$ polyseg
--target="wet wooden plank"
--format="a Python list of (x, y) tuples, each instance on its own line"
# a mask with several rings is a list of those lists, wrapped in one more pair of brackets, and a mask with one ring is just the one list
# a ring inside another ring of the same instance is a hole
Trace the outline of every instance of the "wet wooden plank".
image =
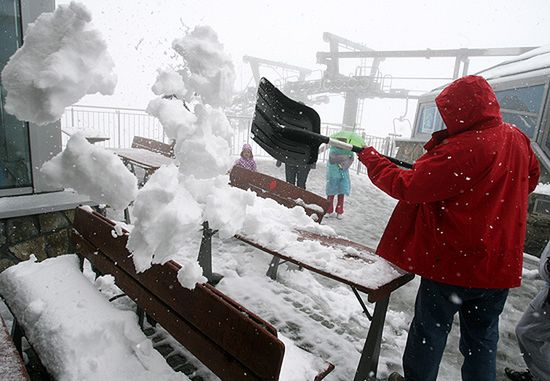
[(30, 379), (26, 369), (9, 333), (6, 325), (2, 317), (0, 317), (1, 322), (0, 333), (0, 380), (5, 381), (29, 381)]

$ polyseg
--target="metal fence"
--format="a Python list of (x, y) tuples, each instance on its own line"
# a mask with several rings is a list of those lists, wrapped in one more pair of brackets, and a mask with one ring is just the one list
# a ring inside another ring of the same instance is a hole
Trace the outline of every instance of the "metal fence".
[[(158, 119), (148, 114), (144, 110), (128, 108), (113, 108), (93, 106), (75, 105), (67, 108), (61, 120), (63, 147), (71, 134), (77, 131), (83, 131), (86, 135), (104, 137), (104, 141), (95, 144), (108, 148), (126, 148), (130, 147), (134, 136), (140, 136), (164, 142), (169, 142)], [(252, 145), (255, 156), (261, 158), (270, 156), (253, 141), (250, 132), (251, 117), (228, 115), (228, 119), (234, 131), (231, 143), (231, 155), (238, 155), (244, 142)], [(363, 137), (367, 145), (374, 147), (383, 154), (392, 155), (395, 147), (392, 137), (378, 137), (365, 134), (364, 130), (359, 129), (355, 132)], [(321, 134), (328, 136), (341, 130), (343, 125), (328, 123), (323, 123), (321, 127)], [(354, 169), (357, 173), (364, 172), (364, 167), (355, 162)], [(319, 161), (325, 162), (327, 158), (327, 150), (319, 155)]]

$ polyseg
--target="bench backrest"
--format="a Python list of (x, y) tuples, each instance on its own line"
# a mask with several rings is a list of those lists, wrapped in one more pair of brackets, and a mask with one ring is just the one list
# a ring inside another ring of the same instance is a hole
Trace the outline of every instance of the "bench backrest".
[(328, 200), (318, 195), (271, 176), (262, 173), (251, 171), (241, 167), (234, 166), (230, 173), (230, 185), (246, 190), (249, 189), (257, 193), (258, 197), (270, 198), (287, 207), (292, 208), (298, 205), (303, 207), (308, 215), (313, 215), (320, 223), (329, 206)]
[(205, 365), (223, 380), (278, 380), (284, 354), (284, 345), (277, 337), (275, 328), (225, 295), (208, 284), (198, 284), (194, 290), (183, 288), (176, 279), (180, 265), (172, 261), (162, 265), (154, 265), (145, 272), (136, 273), (131, 255), (126, 248), (127, 234), (115, 239), (112, 234), (114, 224), (109, 220), (96, 213), (77, 208), (74, 221), (73, 236), (77, 252), (81, 256), (87, 258), (100, 272), (112, 274), (118, 287), (119, 287)]
[(134, 136), (132, 143), (132, 148), (139, 148), (147, 150), (161, 154), (168, 157), (174, 157), (174, 143), (169, 144), (154, 140), (138, 136)]

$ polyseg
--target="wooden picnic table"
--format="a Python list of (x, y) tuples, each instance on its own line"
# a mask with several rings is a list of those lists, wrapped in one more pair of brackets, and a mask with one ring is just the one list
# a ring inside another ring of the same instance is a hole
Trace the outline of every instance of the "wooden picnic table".
[[(292, 263), (350, 287), (371, 323), (355, 376), (354, 381), (364, 381), (376, 375), (378, 364), (382, 335), (390, 294), (397, 289), (413, 279), (414, 275), (399, 269), (375, 254), (375, 250), (363, 245), (341, 237), (326, 236), (317, 233), (297, 230), (297, 240), (281, 248), (270, 248), (268, 243), (246, 234), (237, 234), (236, 238), (274, 256), (277, 262), (271, 264), (272, 268), (277, 268), (280, 260)], [(370, 313), (359, 292), (367, 294), (369, 302), (375, 303), (374, 312)], [(276, 279), (276, 270), (267, 273), (272, 279)]]

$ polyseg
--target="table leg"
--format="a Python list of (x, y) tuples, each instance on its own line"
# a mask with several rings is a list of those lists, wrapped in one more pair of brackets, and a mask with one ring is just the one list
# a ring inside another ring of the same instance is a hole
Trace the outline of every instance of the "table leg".
[(271, 261), (268, 269), (266, 273), (266, 276), (270, 277), (272, 280), (276, 280), (277, 278), (277, 273), (278, 267), (280, 263), (280, 258), (278, 257), (273, 257), (272, 261)]
[(17, 350), (20, 355), (22, 356), (22, 341), (23, 335), (24, 337), (23, 331), (16, 318), (14, 316), (11, 332), (12, 339)]
[(217, 231), (209, 228), (208, 221), (203, 221), (203, 235), (201, 241), (201, 245), (199, 250), (198, 261), (203, 270), (203, 275), (207, 278), (209, 283), (215, 286), (223, 277), (219, 274), (212, 272), (212, 237)]
[(366, 381), (370, 379), (374, 379), (376, 376), (380, 352), (380, 348), (386, 313), (389, 302), (389, 295), (388, 298), (381, 300), (376, 303), (373, 316), (366, 340), (355, 376), (354, 381)]

